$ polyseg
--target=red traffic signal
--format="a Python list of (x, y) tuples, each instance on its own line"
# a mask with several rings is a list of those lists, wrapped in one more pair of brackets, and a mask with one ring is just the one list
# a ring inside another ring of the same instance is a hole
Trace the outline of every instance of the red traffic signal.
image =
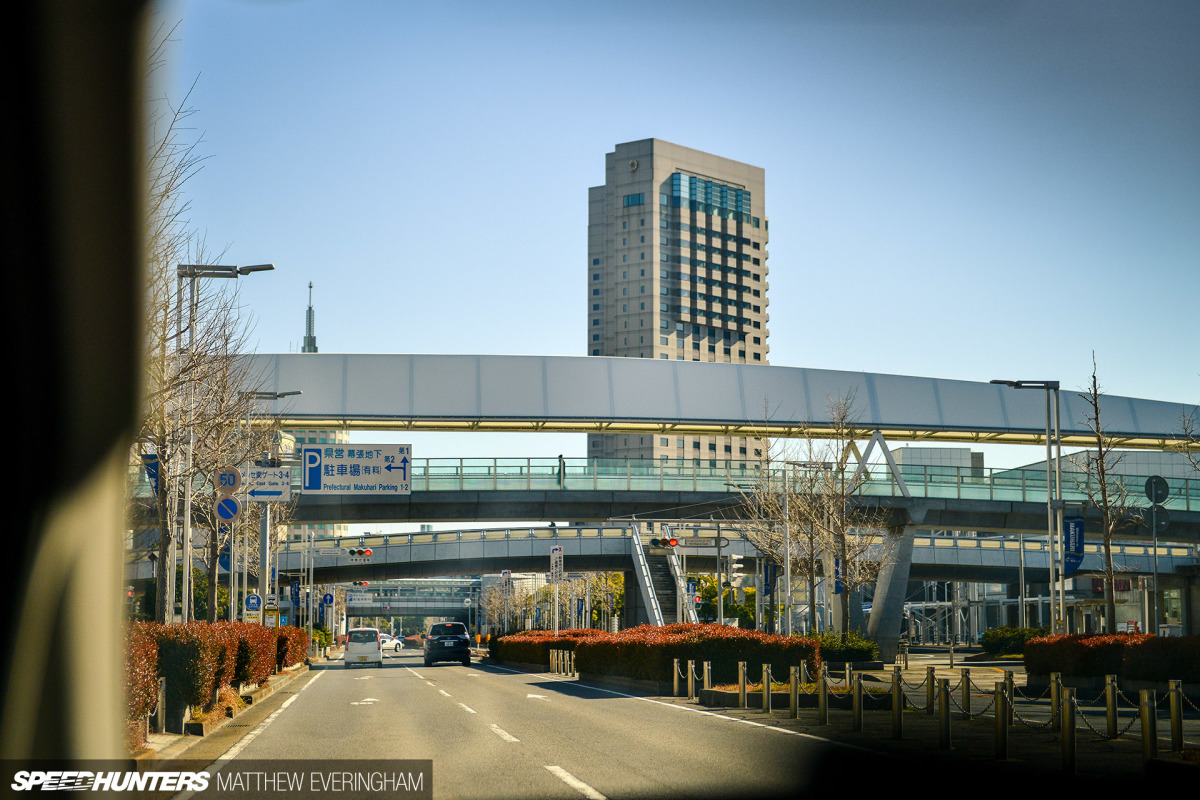
[(364, 587), (368, 585), (368, 581), (355, 581), (352, 585), (359, 586), (364, 586)]
[(655, 547), (672, 548), (678, 545), (678, 539), (674, 537), (665, 537), (663, 538), (652, 538), (650, 541), (650, 546)]
[(354, 547), (347, 550), (348, 555), (353, 556), (371, 556), (373, 551), (369, 548), (359, 547)]

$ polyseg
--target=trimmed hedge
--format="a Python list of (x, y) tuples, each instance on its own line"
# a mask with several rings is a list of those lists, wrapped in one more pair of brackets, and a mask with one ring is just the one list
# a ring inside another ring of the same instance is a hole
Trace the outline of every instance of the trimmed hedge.
[(1046, 637), (1049, 633), (1048, 628), (1026, 628), (1006, 626), (1002, 626), (997, 628), (988, 630), (983, 633), (980, 641), (983, 651), (996, 656), (1022, 654), (1026, 643), (1033, 639)]
[(823, 633), (813, 637), (819, 642), (820, 648), (821, 660), (825, 662), (852, 662), (875, 661), (879, 659), (879, 646), (875, 641), (865, 638), (857, 631), (849, 631), (844, 638), (839, 633)]
[(307, 630), (293, 626), (285, 626), (277, 628), (277, 638), (276, 667), (282, 669), (303, 662), (307, 656), (309, 645), (309, 639)]
[(805, 664), (814, 672), (820, 663), (820, 644), (813, 639), (772, 635), (715, 624), (684, 623), (664, 626), (643, 625), (614, 634), (592, 629), (561, 631), (558, 637), (547, 631), (530, 631), (502, 637), (492, 641), (491, 654), (499, 660), (546, 664), (550, 648), (574, 650), (576, 669), (581, 672), (666, 682), (672, 680), (674, 660), (712, 663), (712, 679), (717, 682), (736, 682), (738, 661), (747, 661), (750, 681), (761, 674), (762, 665), (770, 662), (774, 676), (786, 676), (790, 667)]
[(594, 629), (562, 629), (556, 637), (553, 631), (533, 630), (492, 638), (489, 642), (489, 655), (501, 661), (535, 664), (549, 664), (551, 650), (575, 650), (578, 642), (600, 635), (601, 631)]
[(157, 702), (158, 683), (157, 664), (158, 660), (157, 633), (158, 624), (150, 622), (135, 622), (126, 627), (124, 641), (124, 660), (126, 693), (125, 708), (129, 745), (134, 750), (141, 748), (145, 743), (144, 721)]
[(191, 706), (209, 710), (214, 702), (219, 685), (217, 679), (226, 650), (226, 642), (217, 636), (208, 623), (191, 622), (185, 625), (162, 625), (157, 629), (158, 663), (158, 676), (167, 678), (166, 688), (168, 708)]
[(1054, 672), (1083, 677), (1101, 677), (1110, 673), (1123, 678), (1155, 681), (1178, 680), (1190, 683), (1200, 681), (1200, 637), (1157, 637), (1149, 634), (1085, 635), (1061, 634), (1030, 640), (1023, 651), (1027, 673), (1046, 674)]

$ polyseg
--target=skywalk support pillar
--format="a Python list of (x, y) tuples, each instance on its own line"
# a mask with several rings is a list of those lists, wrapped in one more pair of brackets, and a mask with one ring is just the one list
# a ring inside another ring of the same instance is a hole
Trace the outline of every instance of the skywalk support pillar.
[(909, 525), (889, 527), (887, 544), (885, 548), (889, 560), (880, 571), (867, 627), (867, 636), (878, 643), (880, 650), (880, 659), (886, 662), (895, 660), (898, 650), (906, 591), (911, 567), (915, 537), (915, 528)]

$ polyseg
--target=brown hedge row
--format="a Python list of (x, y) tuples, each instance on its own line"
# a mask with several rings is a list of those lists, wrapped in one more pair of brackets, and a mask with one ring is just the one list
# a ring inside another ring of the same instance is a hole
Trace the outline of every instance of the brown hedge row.
[(156, 704), (158, 679), (166, 678), (168, 708), (173, 710), (188, 706), (209, 710), (217, 700), (219, 690), (225, 685), (262, 684), (278, 669), (298, 663), (305, 658), (308, 648), (307, 631), (293, 627), (274, 629), (257, 624), (237, 622), (197, 622), (169, 625), (150, 622), (134, 622), (127, 627), (125, 637), (126, 711), (133, 746), (141, 746), (140, 723)]
[(575, 652), (576, 670), (584, 672), (666, 682), (672, 679), (674, 659), (679, 658), (681, 666), (691, 659), (699, 666), (705, 660), (712, 663), (712, 679), (720, 684), (737, 681), (737, 663), (747, 662), (748, 679), (753, 682), (761, 679), (762, 664), (770, 663), (775, 679), (786, 680), (790, 667), (805, 664), (813, 672), (820, 663), (820, 645), (815, 639), (778, 636), (714, 624), (683, 623), (664, 626), (643, 625), (614, 634), (590, 629), (562, 631), (558, 637), (547, 631), (530, 631), (503, 637), (492, 642), (491, 652), (498, 660), (531, 663), (547, 663), (549, 649), (569, 649)]
[(562, 629), (557, 636), (552, 631), (540, 630), (533, 630), (492, 638), (489, 642), (489, 652), (492, 657), (500, 661), (533, 664), (549, 664), (551, 650), (574, 650), (578, 642), (603, 633), (594, 629)]
[(150, 622), (135, 622), (126, 627), (124, 642), (124, 662), (126, 697), (125, 709), (129, 744), (133, 751), (145, 745), (144, 720), (157, 703), (158, 679), (157, 669), (158, 651), (156, 639), (158, 624)]
[(301, 662), (306, 658), (309, 647), (309, 638), (307, 630), (292, 626), (284, 626), (277, 629), (278, 633), (276, 657), (276, 665), (279, 670)]
[(1200, 637), (1157, 637), (1149, 634), (1085, 635), (1058, 634), (1028, 641), (1023, 653), (1027, 673), (1046, 674), (1059, 671), (1065, 675), (1099, 677), (1110, 674), (1128, 679), (1151, 680), (1179, 680), (1190, 683), (1200, 681)]

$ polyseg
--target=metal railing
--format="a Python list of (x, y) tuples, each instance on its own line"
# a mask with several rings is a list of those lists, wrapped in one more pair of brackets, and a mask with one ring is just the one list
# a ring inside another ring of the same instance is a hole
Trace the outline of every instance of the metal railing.
[[(758, 461), (617, 459), (578, 458), (561, 461), (557, 458), (453, 458), (413, 459), (411, 467), (412, 491), (469, 490), (620, 490), (664, 491), (685, 490), (734, 494), (728, 484), (756, 480), (762, 471)], [(1028, 502), (1045, 502), (1047, 477), (1046, 470), (900, 465), (900, 474), (913, 497)], [(1174, 510), (1200, 511), (1200, 478), (1166, 478), (1170, 493), (1163, 506)], [(897, 478), (885, 466), (873, 466), (864, 473), (859, 495), (903, 497)], [(1069, 502), (1085, 501), (1090, 489), (1090, 476), (1067, 468), (1063, 474), (1063, 498)], [(143, 469), (131, 467), (131, 490), (138, 496), (149, 496), (149, 486)], [(1140, 496), (1147, 476), (1117, 476), (1132, 496)], [(293, 465), (293, 487), (299, 487), (299, 468)], [(781, 483), (782, 471), (773, 470), (770, 480)], [(853, 471), (847, 471), (848, 480), (853, 478)]]

